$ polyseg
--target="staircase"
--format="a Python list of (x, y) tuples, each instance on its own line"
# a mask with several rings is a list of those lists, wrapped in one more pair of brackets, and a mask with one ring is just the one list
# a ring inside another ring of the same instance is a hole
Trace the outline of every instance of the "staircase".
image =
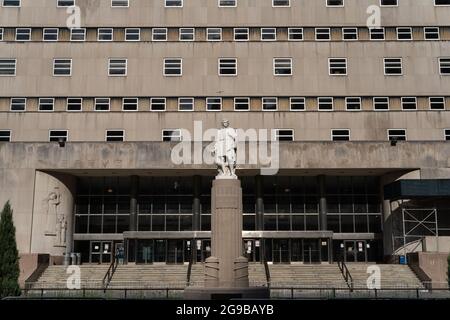
[[(381, 276), (381, 288), (389, 289), (392, 288), (423, 288), (423, 285), (416, 275), (409, 266), (396, 264), (376, 264), (376, 266), (380, 268)], [(347, 267), (354, 280), (354, 288), (367, 288), (367, 279), (370, 275), (367, 271), (368, 267), (375, 264), (363, 263), (348, 263)]]
[[(33, 289), (50, 288), (67, 288), (67, 278), (72, 275), (66, 273), (67, 267), (62, 265), (52, 265), (47, 268), (39, 278), (38, 280), (31, 285)], [(108, 269), (109, 265), (80, 265), (81, 277), (81, 288), (89, 288), (91, 289), (102, 288), (102, 281), (105, 274)]]
[(116, 270), (108, 287), (109, 288), (183, 288), (186, 286), (188, 265), (180, 264), (174, 265), (162, 264), (140, 265), (133, 265), (129, 264), (127, 265), (119, 265)]
[(320, 264), (314, 265), (290, 264), (274, 264), (269, 266), (271, 281), (271, 287), (285, 287), (308, 288), (348, 288), (348, 287), (337, 265), (338, 264)]

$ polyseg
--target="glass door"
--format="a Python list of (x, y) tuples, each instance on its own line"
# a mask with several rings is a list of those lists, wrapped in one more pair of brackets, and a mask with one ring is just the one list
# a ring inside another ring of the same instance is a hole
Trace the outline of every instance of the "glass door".
[(303, 261), (302, 243), (302, 239), (292, 239), (291, 242), (291, 262), (298, 262)]
[(289, 240), (287, 239), (274, 239), (273, 242), (273, 254), (272, 252), (273, 258), (273, 263), (290, 263), (289, 248)]
[(347, 240), (345, 241), (344, 242), (344, 250), (345, 250), (344, 254), (345, 262), (355, 262), (356, 260), (356, 256), (355, 241), (353, 240)]
[(105, 241), (103, 242), (102, 243), (102, 248), (101, 259), (101, 263), (111, 263), (112, 261), (112, 242), (110, 241)]
[(167, 263), (176, 264), (180, 264), (184, 263), (184, 247), (183, 249), (184, 240), (167, 240), (167, 250), (168, 254), (167, 259)]
[(152, 240), (138, 240), (137, 251), (137, 263), (149, 264), (153, 263), (154, 259), (154, 241)]
[(260, 252), (261, 242), (260, 240), (250, 239), (246, 239), (242, 242), (244, 242), (244, 255), (248, 260), (250, 262), (259, 262), (260, 260)]
[(366, 245), (367, 245), (365, 240), (360, 240), (356, 241), (356, 261), (359, 262), (366, 262), (367, 260), (367, 249)]
[(90, 259), (90, 263), (101, 263), (101, 242), (99, 241), (92, 241), (91, 244)]
[(308, 264), (313, 263), (320, 263), (321, 261), (321, 252), (319, 244), (320, 240), (318, 239), (303, 239), (303, 249), (304, 263)]
[(155, 241), (154, 262), (166, 262), (166, 240), (161, 240), (159, 239)]
[(93, 241), (91, 242), (90, 259), (90, 263), (111, 263), (112, 261), (112, 241)]

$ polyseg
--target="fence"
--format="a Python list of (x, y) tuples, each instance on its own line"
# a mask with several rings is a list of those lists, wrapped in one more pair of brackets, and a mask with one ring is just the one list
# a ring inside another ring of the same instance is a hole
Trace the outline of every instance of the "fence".
[[(446, 288), (444, 289), (435, 289), (431, 290), (422, 288), (385, 288), (381, 289), (349, 288), (315, 288), (283, 287), (271, 286), (270, 289), (271, 299), (450, 299), (450, 290)], [(183, 292), (186, 287), (162, 287), (156, 288), (109, 288), (105, 290), (98, 288), (86, 288), (71, 290), (63, 288), (35, 288), (24, 290), (20, 299), (81, 299), (183, 299)]]

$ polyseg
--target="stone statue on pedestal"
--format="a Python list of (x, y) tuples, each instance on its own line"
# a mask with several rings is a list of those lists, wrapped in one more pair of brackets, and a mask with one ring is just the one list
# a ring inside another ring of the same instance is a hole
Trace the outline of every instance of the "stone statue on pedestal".
[(215, 155), (215, 162), (218, 167), (218, 174), (215, 179), (238, 179), (235, 173), (236, 165), (237, 138), (237, 134), (235, 129), (229, 127), (229, 121), (225, 119), (222, 122), (222, 128), (218, 130), (214, 147), (213, 152), (214, 157)]

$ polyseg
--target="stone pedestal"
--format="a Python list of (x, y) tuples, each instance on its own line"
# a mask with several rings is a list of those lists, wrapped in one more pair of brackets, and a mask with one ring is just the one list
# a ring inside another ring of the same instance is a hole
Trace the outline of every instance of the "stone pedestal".
[(242, 202), (242, 191), (239, 179), (215, 179), (213, 183), (211, 198), (212, 196), (211, 237), (211, 256), (205, 261), (205, 288), (186, 288), (185, 293), (185, 299), (216, 299), (239, 298), (269, 298), (269, 290), (263, 287), (259, 288), (249, 288), (248, 265), (248, 259), (242, 256), (243, 252), (242, 231), (243, 227)]

